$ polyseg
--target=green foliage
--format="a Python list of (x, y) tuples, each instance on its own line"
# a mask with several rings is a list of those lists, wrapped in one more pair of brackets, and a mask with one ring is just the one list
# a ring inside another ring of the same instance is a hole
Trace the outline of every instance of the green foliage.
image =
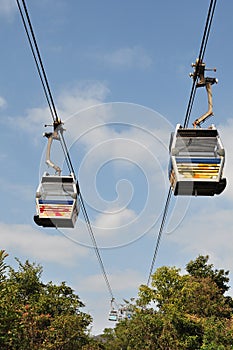
[[(160, 349), (152, 346), (157, 343), (159, 334), (162, 328), (161, 320), (153, 314), (153, 310), (141, 310), (140, 313), (136, 313), (130, 321), (126, 319), (118, 323), (118, 324), (115, 330), (109, 329), (105, 330), (102, 336), (105, 341), (105, 350), (112, 350), (110, 349), (118, 350), (125, 349), (130, 350), (153, 349)], [(145, 322), (147, 327), (145, 330)]]
[(191, 261), (186, 265), (186, 269), (190, 276), (193, 276), (199, 278), (205, 278), (209, 277), (213, 282), (215, 282), (220, 291), (224, 294), (229, 288), (230, 287), (226, 284), (229, 282), (229, 278), (227, 276), (229, 275), (229, 271), (224, 271), (223, 269), (217, 270), (218, 269), (213, 269), (213, 264), (207, 264), (209, 258), (208, 254), (207, 256), (203, 256), (199, 255), (196, 259), (195, 261)]
[(228, 289), (228, 271), (214, 269), (212, 264), (208, 264), (208, 256), (201, 256), (187, 264), (187, 274), (181, 275), (180, 270), (174, 267), (159, 267), (152, 277), (151, 287), (143, 285), (139, 287), (139, 296), (133, 309), (133, 315), (131, 320), (125, 320), (118, 322), (115, 328), (111, 330), (106, 329), (103, 335), (102, 335), (106, 350), (114, 349), (135, 350), (139, 349), (162, 350), (212, 350), (233, 349), (233, 335), (232, 298), (223, 295)]
[(55, 285), (51, 282), (45, 284), (41, 282), (42, 267), (28, 261), (23, 264), (18, 260), (18, 271), (4, 264), (7, 254), (0, 250), (0, 349), (7, 350), (97, 350), (182, 350), (233, 350), (233, 334), (232, 297), (224, 295), (228, 288), (228, 271), (214, 269), (212, 264), (208, 264), (208, 256), (201, 256), (187, 264), (187, 274), (182, 275), (179, 269), (172, 267), (159, 267), (152, 277), (151, 287), (143, 285), (139, 288), (138, 298), (134, 304), (127, 302), (127, 307), (132, 313), (131, 319), (124, 319), (118, 322), (115, 329), (105, 329), (104, 333), (98, 338), (90, 337), (88, 330), (91, 320), (91, 316), (80, 311), (84, 305), (72, 289), (63, 282), (59, 285)]
[(72, 350), (80, 349), (91, 342), (87, 329), (91, 322), (91, 317), (87, 314), (81, 312), (80, 309), (84, 305), (74, 291), (63, 282), (59, 285), (55, 285), (51, 282), (43, 284), (41, 280), (42, 267), (28, 261), (23, 264), (18, 260), (19, 269), (16, 271), (10, 267), (7, 276), (4, 260), (7, 255), (2, 251), (0, 254), (0, 274), (1, 278), (0, 285), (0, 349), (7, 350)]
[(6, 267), (7, 267), (5, 263), (5, 259), (8, 255), (4, 250), (0, 250), (0, 282), (5, 279), (5, 277)]

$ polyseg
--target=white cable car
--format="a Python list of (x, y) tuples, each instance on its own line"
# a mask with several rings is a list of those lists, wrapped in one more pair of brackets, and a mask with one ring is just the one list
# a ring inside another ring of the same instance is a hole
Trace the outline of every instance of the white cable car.
[(111, 307), (108, 318), (109, 321), (117, 322), (118, 320), (118, 310), (117, 310), (114, 308), (115, 298), (112, 298), (111, 301)]
[(213, 125), (209, 129), (199, 128), (191, 128), (189, 129), (183, 128), (178, 124), (174, 132), (171, 136), (169, 151), (170, 155), (169, 175), (170, 183), (175, 195), (212, 196), (216, 194), (220, 194), (226, 187), (226, 179), (222, 177), (225, 158), (225, 152), (217, 130)]
[(108, 320), (111, 321), (117, 322), (118, 320), (118, 311), (113, 309), (111, 311), (110, 309)]
[[(195, 72), (189, 75), (198, 80), (195, 87), (205, 87), (207, 92), (208, 104), (208, 111), (195, 120), (193, 124), (194, 128), (183, 128), (178, 124), (174, 132), (171, 136), (169, 150), (170, 154), (169, 175), (170, 183), (175, 195), (211, 196), (222, 193), (226, 186), (226, 179), (222, 178), (225, 159), (225, 152), (217, 130), (214, 125), (208, 128), (200, 128), (200, 125), (208, 118), (213, 115), (212, 90), (212, 85), (217, 83), (217, 78), (205, 77), (205, 70), (212, 70), (205, 68), (205, 63), (201, 60), (197, 59), (195, 64), (192, 64)], [(213, 70), (216, 71), (215, 67)]]
[(72, 173), (70, 176), (52, 175), (45, 173), (43, 176), (36, 192), (36, 206), (37, 214), (34, 216), (34, 220), (37, 225), (45, 227), (64, 227), (73, 228), (77, 219), (78, 213), (78, 205), (77, 201), (78, 197), (78, 192), (74, 176)]
[(62, 133), (63, 131), (60, 120), (58, 123), (54, 123), (54, 132), (43, 134), (48, 138), (48, 142), (46, 154), (46, 161), (47, 165), (55, 169), (56, 173), (54, 176), (47, 173), (43, 175), (40, 183), (36, 192), (36, 215), (34, 216), (34, 220), (37, 225), (45, 227), (70, 228), (74, 228), (77, 218), (79, 210), (78, 196), (79, 194), (79, 188), (73, 173), (67, 176), (61, 175), (61, 169), (50, 160), (50, 151), (53, 140), (60, 140), (58, 133), (59, 129)]

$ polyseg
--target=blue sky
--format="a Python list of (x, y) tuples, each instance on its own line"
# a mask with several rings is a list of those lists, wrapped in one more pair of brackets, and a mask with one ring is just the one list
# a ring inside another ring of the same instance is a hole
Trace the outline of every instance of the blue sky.
[[(198, 54), (209, 4), (207, 0), (190, 1), (179, 0), (174, 7), (173, 1), (138, 1), (43, 0), (35, 2), (27, 0), (28, 8), (58, 112), (65, 124), (65, 135), (93, 229), (116, 301), (120, 304), (123, 298), (128, 299), (137, 295), (138, 286), (147, 280), (163, 208), (169, 186), (167, 176), (168, 154), (167, 148), (171, 132), (177, 123), (183, 123), (192, 84), (189, 74), (192, 70), (191, 66)], [(87, 231), (81, 213), (74, 230), (63, 230), (43, 229), (35, 226), (32, 219), (35, 211), (35, 192), (41, 175), (45, 169), (44, 156), (46, 141), (42, 136), (45, 123), (51, 123), (51, 118), (17, 8), (14, 0), (0, 0), (0, 33), (1, 55), (0, 104), (1, 143), (0, 156), (1, 176), (0, 247), (9, 253), (8, 262), (16, 266), (14, 257), (39, 263), (44, 268), (43, 279), (57, 283), (63, 281), (72, 286), (86, 305), (86, 309), (94, 318), (92, 333), (101, 332), (103, 328), (112, 326), (107, 320), (110, 303), (110, 298)], [(213, 87), (214, 117), (205, 124), (213, 123), (217, 126), (226, 150), (225, 176), (228, 182), (226, 190), (219, 196), (211, 198), (172, 198), (168, 223), (164, 233), (155, 267), (166, 265), (178, 266), (183, 270), (187, 262), (201, 254), (210, 254), (210, 260), (217, 267), (233, 271), (232, 250), (233, 203), (232, 146), (233, 119), (232, 102), (233, 91), (231, 74), (233, 54), (231, 43), (233, 28), (232, 16), (233, 4), (230, 0), (217, 4), (215, 15), (205, 56), (206, 66), (217, 68), (216, 76), (220, 82)], [(198, 89), (191, 117), (192, 121), (207, 110), (206, 92)], [(65, 161), (58, 145), (54, 145), (52, 159), (60, 165)]]

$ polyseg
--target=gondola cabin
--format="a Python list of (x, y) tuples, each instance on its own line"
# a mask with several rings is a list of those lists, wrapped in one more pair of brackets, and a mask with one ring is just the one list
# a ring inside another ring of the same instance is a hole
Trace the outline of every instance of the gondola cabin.
[(110, 321), (114, 321), (115, 323), (118, 319), (118, 311), (113, 309), (109, 312), (109, 317), (108, 320)]
[(37, 213), (34, 217), (34, 220), (37, 225), (45, 227), (69, 228), (73, 228), (77, 219), (79, 209), (78, 206), (78, 191), (75, 179), (73, 174), (68, 176), (54, 175), (50, 175), (46, 173), (42, 177), (41, 182), (38, 187), (36, 194), (36, 209)]
[(214, 126), (207, 128), (183, 128), (178, 124), (174, 132), (171, 136), (169, 150), (170, 154), (169, 175), (170, 184), (175, 195), (212, 196), (216, 194), (220, 194), (226, 187), (226, 179), (222, 177), (225, 158), (225, 152), (217, 130)]

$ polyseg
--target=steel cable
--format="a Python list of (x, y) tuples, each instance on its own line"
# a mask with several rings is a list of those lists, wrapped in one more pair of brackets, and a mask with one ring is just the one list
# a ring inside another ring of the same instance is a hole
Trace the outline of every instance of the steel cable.
[[(54, 101), (45, 70), (37, 42), (32, 25), (25, 1), (21, 0), (23, 5), (24, 13), (20, 4), (19, 0), (16, 0), (19, 10), (23, 24), (36, 65), (37, 71), (39, 75), (50, 111), (54, 123), (60, 124), (60, 120), (58, 116)], [(105, 282), (112, 301), (114, 298), (111, 286), (107, 276), (103, 261), (101, 257), (97, 243), (94, 235), (89, 217), (87, 213), (82, 195), (80, 192), (79, 198), (82, 211), (93, 245)], [(60, 140), (61, 145), (69, 171), (73, 173), (76, 180), (77, 181), (73, 165), (71, 159), (64, 137), (63, 133), (62, 129), (58, 129)]]
[[(198, 71), (198, 66), (201, 61), (203, 61), (204, 56), (209, 36), (213, 18), (216, 6), (217, 0), (211, 0), (210, 3), (207, 16), (205, 27), (202, 39), (199, 53), (197, 66), (196, 68)], [(155, 248), (150, 268), (147, 282), (147, 286), (149, 286), (150, 281), (153, 271), (160, 244), (161, 238), (165, 224), (168, 212), (171, 196), (172, 190), (170, 186), (165, 204), (161, 223), (160, 227), (155, 246)], [(193, 105), (196, 92), (196, 81), (197, 77), (195, 74), (193, 81), (189, 100), (186, 112), (184, 123), (184, 128), (187, 128), (189, 121)]]
[[(211, 0), (210, 3), (206, 20), (206, 22), (203, 34), (201, 43), (197, 62), (196, 71), (198, 71), (200, 63), (203, 62), (204, 56), (206, 49), (207, 44), (209, 37), (211, 27), (215, 10), (216, 6), (217, 0)], [(197, 75), (194, 75), (193, 80), (190, 96), (185, 116), (184, 124), (184, 128), (187, 128), (188, 126), (191, 113), (195, 96), (196, 92), (196, 89)]]

